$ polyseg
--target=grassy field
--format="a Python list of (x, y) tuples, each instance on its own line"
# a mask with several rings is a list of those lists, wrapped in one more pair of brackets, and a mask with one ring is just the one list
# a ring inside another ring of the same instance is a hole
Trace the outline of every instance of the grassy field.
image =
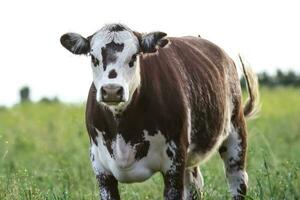
[[(0, 109), (0, 200), (38, 200), (42, 199), (49, 200), (83, 200), (98, 199), (98, 193), (94, 176), (89, 161), (88, 150), (89, 144), (84, 122), (84, 106), (53, 104), (25, 104), (14, 106), (12, 109)], [(289, 88), (273, 89), (261, 89), (262, 111), (259, 118), (248, 123), (249, 129), (248, 170), (250, 183), (248, 199), (300, 199), (300, 90)], [(230, 199), (221, 160), (217, 154), (201, 168), (205, 181), (205, 199)], [(144, 183), (132, 184), (122, 184), (120, 186), (122, 200), (162, 199), (163, 185), (161, 174), (157, 174)]]

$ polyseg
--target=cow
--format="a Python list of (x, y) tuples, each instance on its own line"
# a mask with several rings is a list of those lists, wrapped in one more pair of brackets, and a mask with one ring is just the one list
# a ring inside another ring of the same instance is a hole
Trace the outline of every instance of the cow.
[(124, 183), (141, 182), (147, 179), (157, 172), (161, 172), (164, 179), (164, 200), (196, 199), (200, 197), (199, 192), (203, 192), (203, 178), (200, 171), (199, 165), (206, 161), (213, 153), (218, 152), (223, 161), (227, 179), (233, 199), (244, 199), (246, 194), (248, 178), (246, 170), (246, 160), (247, 138), (246, 118), (251, 117), (256, 111), (259, 95), (257, 78), (250, 67), (243, 65), (243, 72), (247, 85), (249, 97), (243, 106), (241, 87), (235, 63), (221, 48), (209, 41), (200, 37), (167, 37), (167, 33), (159, 32), (141, 33), (130, 29), (125, 25), (116, 23), (106, 25), (90, 36), (86, 38), (76, 33), (67, 33), (61, 36), (60, 41), (65, 48), (74, 54), (90, 56), (93, 75), (93, 81), (90, 87), (86, 108), (86, 125), (90, 140), (90, 159), (99, 187), (100, 197), (104, 200), (119, 200), (118, 182)]

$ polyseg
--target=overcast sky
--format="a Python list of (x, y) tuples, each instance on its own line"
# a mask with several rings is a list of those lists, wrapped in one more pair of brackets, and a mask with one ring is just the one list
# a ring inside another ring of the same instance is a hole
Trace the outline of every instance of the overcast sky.
[(166, 32), (169, 36), (200, 35), (204, 38), (208, 39), (222, 47), (236, 60), (238, 52), (243, 54), (255, 71), (274, 71), (277, 67), (285, 70), (292, 69), (300, 72), (300, 3), (296, 1), (237, 0), (177, 1), (152, 0), (148, 1), (138, 0), (132, 1), (128, 0), (116, 1), (108, 0), (104, 1), (50, 0), (46, 1), (36, 0), (10, 0), (0, 2), (0, 105), (12, 105), (18, 101), (18, 89), (24, 85), (28, 85), (31, 89), (33, 100), (38, 100), (44, 96), (52, 97), (57, 96), (62, 100), (68, 102), (80, 102), (85, 101), (89, 87), (92, 81), (92, 77), (89, 58), (84, 56), (76, 56), (71, 54), (60, 45), (59, 39), (62, 34), (70, 31), (79, 33), (85, 36), (89, 36), (105, 24), (115, 22), (121, 22), (138, 31), (145, 32), (158, 30)]

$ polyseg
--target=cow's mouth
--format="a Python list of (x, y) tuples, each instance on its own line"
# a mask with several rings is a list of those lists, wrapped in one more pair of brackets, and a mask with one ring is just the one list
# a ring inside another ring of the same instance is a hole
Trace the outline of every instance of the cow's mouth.
[(125, 101), (103, 101), (103, 103), (109, 106), (117, 106)]
[(101, 87), (101, 94), (102, 102), (109, 105), (117, 105), (122, 102), (124, 101), (124, 89), (122, 86), (115, 84), (107, 84)]

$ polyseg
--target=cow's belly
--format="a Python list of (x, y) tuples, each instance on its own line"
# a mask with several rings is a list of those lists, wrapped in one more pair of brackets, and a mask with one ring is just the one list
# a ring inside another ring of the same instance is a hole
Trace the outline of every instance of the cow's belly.
[(210, 150), (205, 152), (193, 150), (193, 147), (199, 144), (195, 143), (192, 142), (190, 145), (191, 148), (188, 149), (187, 158), (186, 167), (191, 167), (196, 166), (200, 164), (202, 164), (210, 158), (217, 150), (225, 139), (227, 138), (228, 134), (220, 134), (216, 140), (215, 144), (212, 146)]
[[(230, 120), (232, 115), (228, 114), (228, 117), (225, 118), (223, 126), (217, 134), (210, 138), (205, 138), (207, 143), (211, 143), (211, 145), (209, 148), (201, 146), (202, 143), (197, 140), (195, 140), (191, 141), (188, 150), (187, 157), (187, 161), (186, 163), (187, 167), (190, 167), (198, 165), (203, 163), (209, 159), (219, 148), (226, 138), (227, 138), (233, 127)], [(199, 136), (194, 136), (197, 137), (201, 137)], [(201, 131), (200, 133), (197, 134), (201, 134)]]
[(106, 165), (107, 169), (111, 172), (118, 181), (127, 183), (132, 182), (141, 182), (151, 177), (155, 172), (160, 170), (159, 169), (160, 167), (158, 163), (151, 159), (147, 157), (146, 156), (143, 160), (137, 161), (132, 164), (134, 165), (129, 166), (126, 168), (120, 168), (117, 162), (113, 161), (113, 160), (109, 163)]
[(147, 154), (143, 157), (139, 159), (135, 158), (136, 152), (135, 146), (125, 142), (120, 134), (111, 144), (112, 153), (109, 152), (101, 136), (102, 132), (98, 132), (98, 138), (97, 136), (98, 145), (92, 144), (91, 149), (91, 159), (94, 170), (96, 174), (101, 172), (105, 173), (109, 173), (113, 175), (118, 181), (127, 183), (132, 182), (140, 182), (145, 180), (152, 176), (155, 172), (160, 171), (166, 171), (170, 167), (171, 161), (166, 152), (168, 146), (167, 146), (165, 138), (160, 132), (152, 136), (148, 135), (146, 131), (144, 137), (147, 142), (148, 140), (150, 145)]

